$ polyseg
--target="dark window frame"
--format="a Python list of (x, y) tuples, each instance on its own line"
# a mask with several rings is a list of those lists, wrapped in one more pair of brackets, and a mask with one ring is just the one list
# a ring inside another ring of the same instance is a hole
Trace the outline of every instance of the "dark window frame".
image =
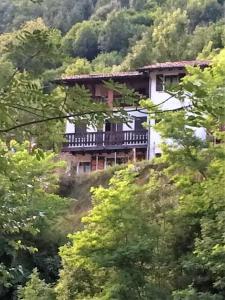
[(179, 84), (179, 83), (181, 80), (186, 74), (184, 73), (179, 73), (177, 74), (166, 74), (168, 75), (161, 74), (157, 74), (156, 77), (156, 91), (160, 92), (164, 92), (166, 90), (165, 88), (168, 84), (169, 82), (169, 85)]

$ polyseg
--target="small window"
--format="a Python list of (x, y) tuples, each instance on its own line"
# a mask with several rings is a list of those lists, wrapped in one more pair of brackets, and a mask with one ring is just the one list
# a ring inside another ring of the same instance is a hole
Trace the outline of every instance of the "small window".
[(173, 86), (178, 84), (179, 82), (179, 76), (177, 75), (168, 75), (170, 76), (165, 76), (164, 79), (164, 83), (166, 87), (169, 86), (173, 85)]
[(89, 173), (91, 170), (91, 163), (89, 162), (80, 162), (79, 167), (79, 172), (82, 173)]
[(162, 74), (158, 74), (157, 76), (156, 74), (156, 91), (163, 91), (164, 90), (163, 85), (163, 75)]
[(181, 74), (173, 75), (162, 75), (160, 74), (156, 76), (156, 91), (163, 91), (172, 87), (178, 85), (181, 80), (185, 75), (184, 73), (179, 73)]

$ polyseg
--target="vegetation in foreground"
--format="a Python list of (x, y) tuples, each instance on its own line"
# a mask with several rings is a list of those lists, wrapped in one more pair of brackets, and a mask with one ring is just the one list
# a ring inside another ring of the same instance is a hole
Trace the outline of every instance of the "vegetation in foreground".
[[(224, 133), (219, 130), (225, 123), (224, 88), (225, 52), (217, 49), (224, 49), (224, 1), (153, 1), (149, 0), (127, 1), (74, 1), (71, 8), (71, 1), (41, 1), (41, 6), (27, 1), (17, 0), (12, 3), (7, 0), (0, 2), (1, 25), (0, 48), (0, 132), (2, 140), (0, 147), (0, 204), (1, 208), (0, 221), (0, 299), (82, 300), (93, 299), (97, 300), (128, 299), (216, 300), (225, 298), (224, 265), (224, 183), (225, 166)], [(53, 148), (57, 151), (64, 128), (64, 120), (73, 115), (75, 124), (84, 118), (91, 124), (96, 124), (112, 114), (107, 108), (93, 104), (88, 93), (82, 89), (55, 88), (46, 82), (62, 74), (68, 75), (96, 71), (131, 69), (157, 61), (195, 58), (200, 51), (200, 57), (212, 57), (212, 66), (204, 70), (189, 68), (189, 75), (183, 81), (178, 94), (182, 101), (187, 93), (191, 98), (193, 106), (187, 109), (171, 113), (155, 110), (151, 102), (142, 101), (142, 105), (148, 108), (150, 116), (161, 120), (155, 127), (165, 139), (174, 139), (174, 145), (163, 145), (165, 155), (153, 163), (165, 166), (159, 169), (155, 166), (149, 173), (149, 180), (141, 181), (138, 167), (130, 166), (120, 170), (110, 179), (110, 184), (92, 189), (93, 208), (83, 219), (80, 231), (74, 232), (67, 226), (70, 201), (57, 195), (58, 179), (53, 175), (59, 166), (54, 155), (46, 150)], [(203, 142), (192, 133), (196, 127), (206, 129), (208, 139)], [(24, 139), (33, 137), (46, 151), (38, 150), (33, 143), (23, 143)], [(40, 19), (23, 23), (29, 19), (44, 17), (50, 28)], [(15, 138), (22, 143), (12, 142)]]
[[(62, 263), (58, 281), (52, 286), (41, 280), (42, 276), (35, 271), (24, 287), (19, 289), (19, 299), (29, 299), (30, 295), (37, 298), (66, 300), (79, 299), (180, 299), (225, 299), (224, 280), (224, 213), (225, 209), (224, 194), (225, 165), (224, 134), (219, 130), (224, 121), (224, 105), (221, 101), (224, 79), (224, 50), (215, 59), (211, 68), (203, 70), (190, 67), (189, 74), (183, 81), (179, 96), (191, 91), (193, 106), (187, 110), (170, 113), (161, 112), (162, 119), (156, 126), (165, 139), (172, 138), (177, 142), (172, 145), (164, 145), (164, 155), (153, 163), (163, 165), (163, 168), (152, 168), (146, 182), (140, 181), (138, 168), (132, 165), (117, 171), (110, 181), (109, 186), (92, 188), (93, 209), (82, 219), (83, 229), (68, 236), (70, 242), (60, 248), (60, 255)], [(203, 127), (217, 139), (217, 143), (201, 140), (193, 134), (196, 127)], [(152, 110), (149, 104), (149, 114), (160, 113)]]

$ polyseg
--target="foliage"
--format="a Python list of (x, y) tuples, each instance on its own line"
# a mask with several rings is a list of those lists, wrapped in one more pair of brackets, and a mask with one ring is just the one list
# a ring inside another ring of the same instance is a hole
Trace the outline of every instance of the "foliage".
[(30, 280), (27, 282), (25, 287), (19, 289), (18, 292), (18, 299), (23, 300), (31, 300), (29, 299), (38, 300), (52, 300), (56, 299), (54, 293), (49, 284), (46, 284), (45, 281), (40, 279), (39, 276), (37, 269), (34, 269), (32, 274), (30, 276)]
[[(134, 27), (130, 21), (127, 15), (127, 14), (122, 11), (120, 12), (113, 12), (107, 19), (100, 34), (99, 39), (100, 48), (101, 50), (106, 52), (117, 51), (123, 51), (127, 49), (129, 45), (129, 40), (134, 34)], [(120, 29), (123, 28), (123, 30)]]
[(73, 26), (63, 39), (63, 45), (67, 53), (74, 57), (82, 57), (86, 58), (90, 60), (94, 58), (95, 58), (99, 51), (98, 46), (98, 39), (99, 33), (101, 29), (101, 24), (100, 22), (88, 21), (84, 21), (84, 22), (76, 24), (77, 25)]
[[(53, 84), (45, 82), (50, 71), (57, 67), (62, 73), (71, 74), (74, 72), (81, 72), (89, 73), (91, 69), (90, 63), (86, 60), (78, 59), (71, 66), (67, 67), (68, 62), (72, 62), (69, 57), (63, 64), (63, 56), (60, 51), (60, 37), (57, 31), (47, 28), (41, 19), (27, 23), (20, 30), (10, 35), (3, 35), (1, 48), (3, 55), (1, 62), (0, 77), (4, 78), (1, 83), (1, 89), (0, 93), (1, 107), (0, 111), (1, 119), (0, 123), (1, 127), (0, 133), (9, 139), (13, 136), (20, 140), (24, 138), (34, 138), (37, 143), (47, 149), (51, 148), (58, 149), (62, 142), (62, 138), (64, 131), (64, 120), (69, 119), (75, 123), (86, 120), (90, 124), (95, 124), (106, 117), (113, 118), (113, 111), (105, 104), (93, 103), (90, 93), (82, 87), (77, 87), (70, 89), (64, 86), (55, 88)], [(127, 113), (122, 109), (119, 113), (123, 119)], [(50, 139), (48, 133), (52, 133)]]
[(8, 288), (15, 288), (17, 284), (23, 282), (29, 272), (28, 260), (21, 259), (26, 251), (32, 257), (38, 249), (35, 240), (41, 234), (43, 226), (49, 227), (56, 220), (57, 216), (65, 210), (67, 206), (65, 199), (61, 198), (55, 194), (57, 186), (57, 178), (54, 172), (62, 163), (53, 162), (54, 155), (51, 153), (44, 153), (38, 149), (32, 150), (30, 143), (26, 143), (20, 145), (12, 141), (8, 147), (1, 141), (1, 182), (0, 201), (1, 211), (0, 220), (1, 236), (0, 240), (1, 246), (0, 250), (1, 264), (1, 272), (0, 289), (2, 298), (8, 292)]
[[(121, 68), (126, 69), (135, 68), (152, 62), (173, 59), (195, 59), (199, 53), (209, 46), (213, 49), (223, 48), (223, 11), (224, 1), (210, 0), (201, 0), (197, 1), (189, 0), (184, 1), (166, 0), (82, 0), (71, 1), (49, 0), (40, 1), (20, 0), (5, 0), (0, 3), (0, 14), (1, 18), (0, 31), (7, 32), (19, 28), (28, 21), (41, 17), (50, 28), (58, 28), (63, 34), (63, 48), (59, 48), (61, 53), (75, 57), (86, 58), (91, 61), (101, 52), (107, 52), (118, 51), (121, 56), (128, 56)], [(46, 68), (57, 68), (60, 60), (54, 55), (54, 62), (47, 63)], [(55, 43), (59, 45), (60, 32), (54, 29), (51, 34)]]
[[(224, 191), (221, 185), (225, 173), (224, 164), (225, 153), (223, 144), (213, 144), (208, 140), (204, 141), (194, 134), (194, 130), (204, 127), (208, 134), (220, 141), (224, 141), (224, 133), (220, 130), (224, 122), (224, 108), (221, 100), (224, 96), (224, 49), (215, 57), (210, 68), (203, 70), (199, 68), (189, 68), (189, 76), (185, 77), (181, 85), (180, 98), (182, 102), (188, 93), (192, 104), (189, 109), (171, 114), (165, 113), (161, 115), (161, 121), (156, 126), (164, 138), (174, 140), (173, 144), (163, 146), (164, 152), (163, 161), (169, 163), (166, 173), (173, 181), (179, 192), (179, 206), (171, 213), (172, 229), (170, 233), (170, 242), (176, 258), (176, 262), (181, 264), (181, 269), (174, 267), (173, 282), (178, 283), (176, 288), (180, 290), (192, 285), (193, 289), (175, 293), (175, 299), (224, 299), (224, 288), (223, 258), (224, 238), (224, 226), (223, 222), (224, 206)], [(150, 113), (155, 113), (150, 108)]]
[(225, 55), (224, 50), (214, 58), (211, 67), (203, 70), (199, 68), (188, 68), (189, 75), (184, 78), (177, 95), (182, 102), (189, 95), (192, 105), (187, 109), (169, 113), (164, 112), (148, 103), (147, 107), (151, 116), (160, 115), (161, 121), (155, 126), (165, 140), (173, 140), (173, 143), (163, 144), (164, 154), (156, 163), (163, 163), (164, 168), (151, 172), (149, 183), (144, 185), (136, 179), (137, 170), (130, 168), (118, 172), (112, 179), (108, 188), (98, 188), (93, 190), (94, 208), (84, 220), (84, 230), (70, 236), (71, 244), (62, 247), (60, 252), (63, 262), (63, 267), (57, 287), (58, 299), (152, 299), (221, 299), (225, 298), (224, 279), (224, 189), (221, 184), (225, 179), (225, 154), (224, 145), (200, 139), (195, 133), (196, 128), (200, 130), (204, 127), (207, 133), (219, 141), (224, 141), (224, 134), (220, 129), (225, 121), (224, 110), (224, 83)]
[(120, 65), (123, 59), (122, 55), (118, 52), (114, 51), (107, 53), (102, 53), (97, 56), (92, 62), (92, 65), (95, 71), (98, 72), (105, 72), (109, 71), (113, 69), (113, 67), (118, 66)]
[[(93, 195), (94, 207), (88, 217), (83, 218), (84, 227), (83, 231), (70, 235), (72, 245), (62, 247), (60, 251), (64, 266), (57, 289), (58, 295), (58, 299), (129, 299), (155, 299), (153, 295), (158, 295), (158, 299), (164, 299), (163, 289), (158, 287), (154, 279), (155, 270), (157, 258), (157, 253), (155, 248), (160, 235), (160, 228), (154, 220), (148, 222), (151, 218), (153, 213), (151, 205), (147, 199), (141, 200), (139, 196), (142, 189), (137, 183), (136, 185), (134, 181), (137, 174), (132, 166), (117, 172), (110, 182), (109, 188), (106, 189), (101, 187), (93, 190)], [(152, 276), (152, 281), (147, 277)]]
[[(88, 124), (98, 124), (106, 118), (116, 118), (108, 107), (91, 102), (89, 93), (82, 88), (55, 87), (52, 83), (45, 83), (56, 76), (97, 72), (107, 72), (120, 69), (134, 69), (153, 62), (169, 60), (192, 59), (211, 56), (212, 66), (203, 70), (199, 68), (191, 68), (176, 92), (182, 102), (188, 94), (192, 104), (189, 108), (172, 113), (164, 112), (149, 101), (147, 107), (152, 118), (161, 117), (155, 128), (165, 140), (173, 140), (173, 144), (163, 143), (164, 155), (155, 163), (163, 166), (150, 173), (150, 180), (148, 184), (137, 178), (138, 168), (129, 168), (118, 172), (112, 179), (108, 187), (100, 187), (93, 190), (94, 209), (83, 220), (84, 230), (70, 235), (70, 243), (60, 249), (63, 264), (56, 290), (58, 299), (204, 299), (225, 299), (224, 264), (224, 179), (225, 169), (224, 132), (220, 130), (225, 122), (224, 92), (225, 60), (224, 44), (225, 40), (223, 10), (225, 1), (207, 0), (122, 0), (118, 1), (102, 0), (45, 0), (40, 3), (24, 0), (5, 0), (0, 3), (1, 34), (0, 39), (0, 131), (3, 141), (0, 147), (0, 175), (1, 179), (0, 198), (1, 211), (0, 218), (1, 235), (0, 244), (0, 299), (11, 299), (19, 283), (25, 285), (21, 290), (21, 299), (37, 298), (50, 299), (55, 297), (52, 286), (47, 283), (56, 283), (60, 264), (57, 249), (65, 240), (57, 227), (58, 217), (66, 207), (65, 200), (56, 195), (57, 183), (53, 174), (57, 165), (51, 161), (55, 156), (36, 149), (36, 143), (46, 149), (53, 148), (58, 149), (64, 130), (64, 119), (70, 118), (75, 124), (85, 120)], [(107, 84), (131, 101), (134, 93), (125, 90), (123, 86)], [(203, 140), (193, 133), (195, 129), (202, 130), (204, 126), (207, 139)], [(28, 137), (31, 142), (21, 145), (10, 141), (14, 137), (21, 141)], [(25, 283), (31, 271), (36, 266), (46, 282), (40, 279), (37, 270), (32, 274), (29, 282)], [(121, 118), (126, 120), (126, 113), (121, 110)]]
[(84, 74), (88, 74), (92, 72), (92, 67), (89, 61), (85, 59), (77, 58), (73, 63), (69, 64), (67, 68), (66, 68), (64, 73), (66, 77), (67, 76), (70, 76)]

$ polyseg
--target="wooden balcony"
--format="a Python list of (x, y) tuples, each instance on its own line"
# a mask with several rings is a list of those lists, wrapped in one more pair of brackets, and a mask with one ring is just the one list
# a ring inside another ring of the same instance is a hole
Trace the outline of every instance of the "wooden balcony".
[(62, 150), (65, 152), (69, 151), (84, 151), (91, 150), (96, 151), (94, 150), (114, 149), (139, 148), (147, 148), (147, 130), (141, 130), (139, 131), (129, 131), (107, 132), (91, 132), (83, 134), (70, 133), (65, 135), (66, 142), (65, 142)]

